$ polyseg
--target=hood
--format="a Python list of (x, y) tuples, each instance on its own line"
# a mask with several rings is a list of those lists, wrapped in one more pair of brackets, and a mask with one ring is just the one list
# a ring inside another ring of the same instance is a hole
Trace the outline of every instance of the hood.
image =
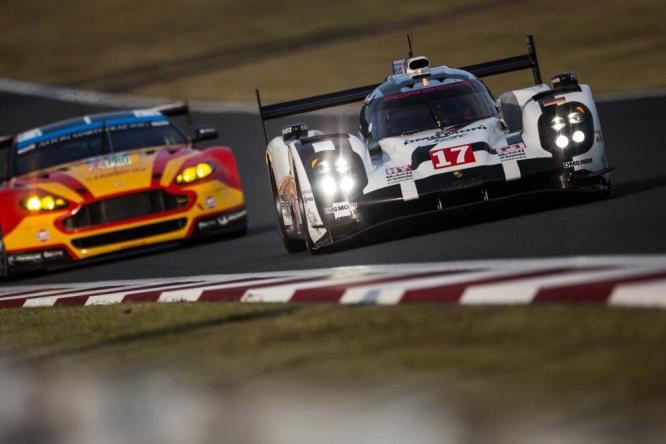
[(463, 145), (471, 145), (484, 142), (491, 149), (506, 139), (506, 135), (498, 126), (499, 119), (495, 117), (486, 118), (464, 125), (458, 125), (440, 129), (421, 131), (400, 136), (381, 139), (380, 144), (382, 149), (390, 155), (392, 159), (400, 164), (409, 163), (415, 151), (428, 151), (433, 148), (452, 147)]
[(79, 193), (84, 189), (94, 198), (128, 192), (137, 189), (144, 189), (150, 187), (154, 179), (160, 179), (161, 184), (170, 183), (169, 175), (173, 178), (185, 160), (198, 153), (188, 146), (169, 146), (143, 149), (90, 158), (33, 173), (17, 178), (10, 182), (10, 187), (19, 188), (30, 186), (43, 186), (49, 184), (59, 184)]

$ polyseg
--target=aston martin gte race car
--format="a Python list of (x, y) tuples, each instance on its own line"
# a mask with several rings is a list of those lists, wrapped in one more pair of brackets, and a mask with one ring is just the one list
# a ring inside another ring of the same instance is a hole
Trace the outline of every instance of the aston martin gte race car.
[(209, 127), (197, 128), (193, 138), (188, 138), (169, 117), (189, 113), (186, 104), (176, 104), (152, 109), (104, 113), (80, 117), (52, 124), (0, 139), (2, 157), (0, 185), (0, 275), (42, 269), (52, 265), (80, 260), (135, 247), (217, 233), (242, 232), (247, 228), (243, 194), (234, 155), (229, 148), (218, 146), (199, 151), (193, 143), (218, 137), (216, 129)]
[[(428, 213), (444, 213), (449, 209), (495, 201), (518, 195), (557, 191), (586, 192), (603, 196), (610, 192), (610, 175), (599, 118), (589, 86), (578, 83), (575, 73), (558, 74), (552, 78), (552, 88), (542, 83), (533, 38), (527, 36), (527, 54), (456, 69), (445, 66), (431, 67), (427, 57), (414, 57), (410, 48), (410, 58), (393, 62), (393, 73), (383, 83), (274, 105), (262, 106), (258, 90), (257, 97), (265, 135), (267, 120), (363, 100), (359, 118), (359, 134), (327, 134), (300, 124), (285, 126), (281, 135), (267, 142), (266, 159), (273, 191), (279, 231), (288, 251), (307, 249), (312, 252), (354, 239), (372, 229)], [(523, 69), (532, 69), (535, 85), (501, 94), (496, 101), (479, 78)]]

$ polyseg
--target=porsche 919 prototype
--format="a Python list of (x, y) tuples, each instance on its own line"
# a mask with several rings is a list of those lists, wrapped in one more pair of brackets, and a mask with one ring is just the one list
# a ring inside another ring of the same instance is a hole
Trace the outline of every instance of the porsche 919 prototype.
[[(359, 118), (359, 134), (327, 134), (300, 124), (285, 126), (281, 135), (267, 142), (266, 158), (273, 193), (279, 231), (287, 251), (307, 250), (314, 252), (353, 240), (374, 228), (430, 213), (446, 214), (447, 210), (496, 201), (515, 196), (549, 191), (587, 193), (604, 197), (610, 190), (610, 173), (598, 114), (589, 85), (579, 84), (574, 73), (557, 74), (552, 79), (552, 87), (542, 83), (533, 38), (527, 36), (527, 54), (456, 69), (445, 66), (431, 67), (427, 57), (413, 57), (410, 44), (410, 58), (393, 62), (393, 74), (380, 84), (262, 107), (259, 91), (257, 97), (265, 135), (267, 120), (363, 100)], [(535, 85), (503, 93), (495, 100), (487, 87), (479, 78), (524, 69), (532, 69)]]
[(159, 108), (98, 114), (71, 119), (2, 138), (3, 163), (0, 193), (0, 274), (41, 270), (51, 265), (81, 260), (136, 247), (218, 233), (243, 232), (246, 228), (244, 197), (234, 156), (230, 148), (218, 146), (199, 151), (193, 143), (218, 137), (216, 129), (208, 127), (198, 128), (193, 138), (188, 138), (169, 117), (189, 112), (186, 105), (178, 104)]

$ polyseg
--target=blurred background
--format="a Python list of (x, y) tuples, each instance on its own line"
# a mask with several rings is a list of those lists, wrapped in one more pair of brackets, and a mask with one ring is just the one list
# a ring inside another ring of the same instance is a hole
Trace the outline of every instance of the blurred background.
[[(159, 304), (131, 306), (0, 310), (0, 443), (292, 443), (331, 442), (386, 443), (666, 443), (665, 313), (660, 311), (616, 310), (594, 307), (441, 308), (421, 307), (289, 307), (218, 305)], [(392, 60), (407, 57), (406, 33), (413, 33), (415, 54), (429, 56), (434, 65), (462, 66), (525, 53), (524, 36), (533, 33), (544, 79), (557, 72), (573, 71), (601, 97), (666, 89), (666, 2), (662, 0), (273, 0), (167, 0), (149, 3), (126, 0), (24, 0), (2, 2), (0, 17), (0, 78), (145, 97), (218, 101), (254, 106), (256, 88), (260, 88), (266, 104), (380, 82), (389, 74)], [(495, 94), (533, 82), (529, 70), (486, 80)], [(50, 114), (77, 113), (74, 104), (42, 110), (28, 103), (21, 109), (22, 119), (43, 123)], [(236, 127), (223, 132), (240, 140), (248, 138)], [(263, 151), (256, 121), (257, 163)], [(13, 110), (6, 110), (4, 126), (12, 119)]]
[[(524, 34), (534, 34), (544, 77), (572, 69), (598, 93), (629, 92), (665, 88), (666, 9), (663, 0), (411, 0), (341, 0), (333, 2), (325, 0), (173, 0), (158, 2), (138, 2), (127, 0), (69, 0), (58, 2), (43, 0), (4, 2), (0, 19), (0, 77), (4, 77), (86, 89), (175, 98), (254, 102), (254, 88), (260, 88), (267, 101), (277, 101), (375, 83), (389, 74), (391, 60), (407, 56), (406, 32), (413, 32), (415, 53), (429, 56), (433, 63), (455, 67), (525, 53)], [(489, 85), (496, 92), (531, 81), (529, 71), (488, 80)]]

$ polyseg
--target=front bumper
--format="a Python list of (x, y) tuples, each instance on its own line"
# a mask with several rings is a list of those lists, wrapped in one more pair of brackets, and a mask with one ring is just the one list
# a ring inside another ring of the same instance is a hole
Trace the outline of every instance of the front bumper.
[(406, 201), (402, 198), (399, 185), (389, 187), (365, 195), (356, 203), (351, 217), (339, 219), (330, 214), (324, 214), (323, 220), (327, 233), (315, 243), (314, 249), (325, 249), (334, 245), (339, 246), (364, 238), (384, 235), (392, 229), (443, 218), (458, 218), (462, 221), (465, 215), (489, 213), (510, 201), (527, 200), (543, 197), (587, 196), (603, 194), (609, 190), (604, 185), (610, 169), (594, 173), (568, 172), (552, 162), (545, 161), (533, 164), (533, 172), (513, 181), (505, 181), (503, 172), (495, 167), (484, 167), (475, 174), (459, 177), (452, 175), (437, 175), (416, 182), (419, 195), (418, 199)]
[(7, 253), (8, 263), (11, 269), (30, 270), (40, 269), (50, 265), (57, 265), (110, 254), (161, 243), (211, 235), (245, 231), (247, 224), (247, 215), (245, 210), (243, 192), (218, 181), (211, 181), (193, 186), (186, 191), (193, 197), (190, 204), (181, 210), (164, 212), (136, 220), (125, 221), (108, 226), (102, 226), (70, 231), (65, 230), (60, 222), (72, 214), (57, 213), (29, 216), (24, 219), (9, 233), (3, 238)]

